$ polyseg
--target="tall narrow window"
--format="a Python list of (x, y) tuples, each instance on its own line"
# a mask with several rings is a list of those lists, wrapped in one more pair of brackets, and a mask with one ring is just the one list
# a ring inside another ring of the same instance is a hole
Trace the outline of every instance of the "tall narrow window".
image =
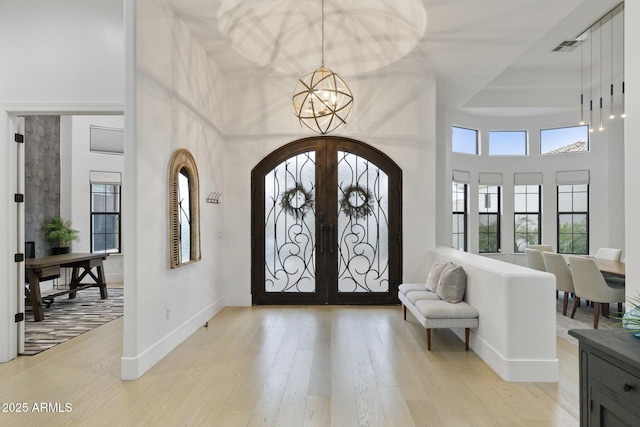
[(121, 240), (120, 227), (120, 185), (112, 184), (91, 184), (91, 249), (93, 253), (119, 253)]
[(452, 151), (460, 153), (472, 154), (476, 155), (479, 154), (479, 148), (478, 131), (474, 129), (463, 128), (461, 127), (452, 126)]
[(467, 251), (467, 217), (468, 213), (467, 206), (467, 184), (452, 182), (452, 223), (453, 227), (452, 234), (452, 248), (460, 250)]
[(558, 185), (558, 252), (568, 254), (589, 254), (589, 184), (580, 184), (578, 185)]
[(493, 253), (500, 252), (500, 187), (492, 185), (479, 185), (479, 253)]
[(521, 254), (528, 245), (537, 244), (541, 244), (541, 237), (540, 233), (541, 227), (541, 185), (514, 185), (514, 252)]

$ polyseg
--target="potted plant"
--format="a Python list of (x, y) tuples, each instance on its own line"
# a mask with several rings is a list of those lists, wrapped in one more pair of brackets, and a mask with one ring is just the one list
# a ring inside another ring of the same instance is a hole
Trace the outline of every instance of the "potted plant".
[(72, 229), (70, 220), (65, 220), (60, 217), (52, 217), (47, 224), (43, 225), (43, 229), (47, 234), (46, 239), (57, 243), (57, 247), (52, 248), (52, 252), (54, 255), (68, 253), (70, 249), (69, 244), (73, 241), (79, 241), (78, 230)]

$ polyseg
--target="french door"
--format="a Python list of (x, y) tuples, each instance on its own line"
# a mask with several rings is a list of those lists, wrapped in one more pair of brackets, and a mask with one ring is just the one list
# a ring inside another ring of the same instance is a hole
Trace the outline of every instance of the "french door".
[(258, 164), (252, 172), (252, 299), (255, 304), (397, 304), (397, 287), (401, 281), (402, 259), (401, 205), (402, 187), (402, 174), (397, 165), (380, 151), (355, 140), (338, 137), (314, 137), (293, 142), (275, 151)]

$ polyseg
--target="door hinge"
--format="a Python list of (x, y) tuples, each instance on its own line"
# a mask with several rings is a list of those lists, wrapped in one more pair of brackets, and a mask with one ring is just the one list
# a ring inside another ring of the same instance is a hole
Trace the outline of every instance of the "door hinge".
[(15, 314), (15, 323), (18, 323), (24, 321), (25, 317), (24, 313), (22, 312), (20, 313)]
[(14, 138), (15, 142), (20, 143), (24, 143), (24, 135), (17, 133), (14, 136)]
[(24, 253), (16, 253), (14, 256), (15, 262), (23, 262), (25, 258)]
[(14, 196), (14, 201), (17, 203), (23, 203), (24, 201), (24, 194), (20, 193), (16, 193)]

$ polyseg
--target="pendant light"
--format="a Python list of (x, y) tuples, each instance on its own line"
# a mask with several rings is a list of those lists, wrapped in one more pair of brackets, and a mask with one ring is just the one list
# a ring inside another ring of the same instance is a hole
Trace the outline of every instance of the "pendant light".
[(614, 65), (614, 30), (613, 21), (614, 17), (612, 12), (610, 19), (610, 110), (609, 119), (615, 119), (614, 96), (614, 86), (613, 81)]
[(603, 24), (601, 21), (600, 30), (600, 38), (599, 45), (600, 49), (599, 64), (600, 93), (599, 104), (600, 109), (599, 110), (599, 126), (598, 131), (604, 131), (603, 118), (603, 75), (602, 68), (603, 46)]
[(324, 0), (322, 0), (321, 31), (322, 60), (320, 68), (298, 79), (292, 99), (295, 114), (301, 124), (319, 134), (326, 134), (346, 123), (352, 110), (354, 101), (353, 96), (346, 82), (341, 76), (325, 66), (324, 53)]

